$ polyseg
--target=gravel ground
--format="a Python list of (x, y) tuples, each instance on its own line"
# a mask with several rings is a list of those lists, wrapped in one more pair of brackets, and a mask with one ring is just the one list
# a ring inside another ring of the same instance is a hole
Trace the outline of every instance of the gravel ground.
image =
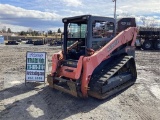
[(110, 120), (160, 120), (160, 56), (160, 52), (152, 51), (136, 51), (136, 63), (138, 75), (138, 78), (135, 84), (128, 89), (118, 95), (106, 100), (98, 100), (90, 97), (86, 99), (76, 98), (64, 93), (52, 89), (42, 83), (27, 83), (26, 87), (24, 83), (25, 79), (25, 59), (26, 51), (43, 51), (47, 52), (48, 56), (49, 62), (51, 62), (51, 55), (60, 50), (57, 48), (45, 46), (27, 46), (23, 45), (15, 46), (10, 46), (0, 45), (0, 120), (36, 120), (34, 119), (42, 120), (48, 120), (52, 119), (55, 120), (59, 119), (74, 120)]

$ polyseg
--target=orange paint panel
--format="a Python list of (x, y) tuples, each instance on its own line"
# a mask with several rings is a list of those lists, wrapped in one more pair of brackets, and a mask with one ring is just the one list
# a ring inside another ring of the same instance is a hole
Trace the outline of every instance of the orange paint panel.
[[(58, 72), (58, 76), (63, 76), (71, 79), (75, 79), (75, 76), (76, 68), (68, 67), (66, 66), (62, 66), (60, 69), (59, 74)], [(73, 72), (69, 72), (65, 70), (68, 70), (66, 69), (73, 70)]]
[(52, 56), (52, 69), (51, 73), (52, 75), (56, 72), (58, 65), (58, 64), (60, 60), (59, 61), (58, 57), (63, 58), (63, 55), (61, 50), (60, 52), (56, 53)]
[[(81, 74), (82, 66), (82, 61), (84, 56), (81, 56), (77, 64), (77, 68), (74, 68), (65, 66), (61, 66), (60, 70), (58, 74), (58, 76), (62, 76), (72, 79), (79, 79)], [(72, 72), (68, 72), (67, 69), (70, 70), (74, 71)]]

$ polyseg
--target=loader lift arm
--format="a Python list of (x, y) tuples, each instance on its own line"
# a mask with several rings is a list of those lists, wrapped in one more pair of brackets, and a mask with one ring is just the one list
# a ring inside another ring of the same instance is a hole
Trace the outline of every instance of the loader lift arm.
[(101, 49), (100, 50), (95, 52), (92, 56), (86, 57), (83, 58), (83, 71), (84, 69), (83, 74), (82, 81), (81, 90), (83, 94), (83, 96), (87, 97), (88, 93), (87, 95), (88, 88), (89, 90), (88, 85), (89, 81), (94, 70), (100, 63), (106, 59), (108, 59), (113, 51), (115, 50), (124, 44), (129, 43), (130, 43), (129, 47), (126, 48), (126, 51), (132, 49), (133, 49), (137, 34), (137, 28), (133, 27), (131, 27), (126, 30), (121, 32), (115, 37), (107, 44)]

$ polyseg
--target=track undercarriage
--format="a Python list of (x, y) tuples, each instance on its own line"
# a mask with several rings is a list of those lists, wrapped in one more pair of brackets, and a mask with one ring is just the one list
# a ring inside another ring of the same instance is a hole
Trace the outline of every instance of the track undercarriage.
[(134, 60), (132, 56), (122, 56), (113, 62), (108, 64), (99, 72), (93, 75), (92, 76), (92, 77), (89, 84), (90, 89), (88, 92), (89, 95), (95, 97), (99, 99), (104, 99), (111, 96), (116, 93), (132, 85), (135, 81), (137, 77), (136, 69)]

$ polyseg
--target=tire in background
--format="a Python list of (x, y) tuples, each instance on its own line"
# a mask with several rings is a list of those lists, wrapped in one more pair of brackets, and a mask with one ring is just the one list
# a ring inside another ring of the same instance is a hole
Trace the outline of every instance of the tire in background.
[(149, 50), (153, 49), (153, 44), (151, 40), (145, 40), (142, 46), (143, 49), (145, 50)]
[(160, 50), (160, 40), (156, 40), (154, 43), (154, 47), (156, 50)]

